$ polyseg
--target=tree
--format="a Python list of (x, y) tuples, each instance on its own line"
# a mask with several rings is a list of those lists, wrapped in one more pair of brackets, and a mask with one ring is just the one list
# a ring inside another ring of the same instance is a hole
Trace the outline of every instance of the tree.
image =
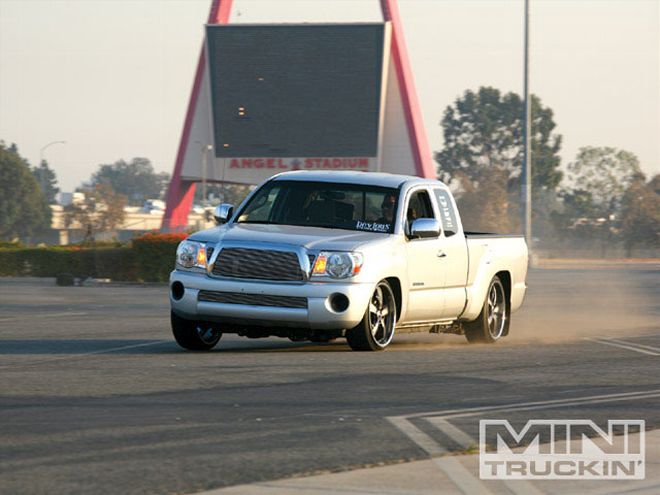
[[(468, 90), (451, 105), (446, 108), (441, 124), (443, 128), (444, 148), (435, 154), (440, 178), (451, 185), (455, 190), (463, 216), (471, 224), (482, 230), (518, 231), (520, 227), (519, 213), (520, 183), (523, 156), (522, 133), (523, 102), (519, 96), (513, 93), (503, 94), (493, 87), (481, 87), (476, 92)], [(543, 106), (540, 99), (532, 95), (532, 180), (536, 198), (544, 200), (533, 202), (535, 232), (545, 232), (551, 224), (548, 206), (556, 203), (555, 192), (563, 174), (559, 169), (560, 159), (561, 136), (554, 133), (555, 126), (552, 110)], [(483, 214), (492, 210), (492, 214)]]
[[(469, 89), (451, 105), (446, 108), (441, 124), (443, 128), (444, 148), (434, 156), (439, 165), (439, 176), (446, 182), (456, 180), (465, 187), (465, 181), (477, 182), (494, 167), (507, 171), (509, 175), (509, 189), (518, 187), (523, 157), (522, 134), (523, 100), (515, 93), (502, 94), (497, 88), (482, 87), (475, 93)], [(543, 106), (539, 98), (532, 94), (532, 130), (531, 135), (533, 188), (541, 187), (555, 190), (562, 179), (562, 172), (558, 169), (560, 162), (561, 136), (554, 133), (555, 126), (552, 109)]]
[(32, 172), (48, 204), (56, 204), (56, 196), (60, 189), (56, 187), (57, 181), (56, 175), (52, 169), (48, 165), (47, 160), (42, 160), (40, 166), (32, 168)]
[(660, 180), (660, 175), (657, 175), (646, 185), (644, 175), (640, 173), (634, 176), (621, 201), (622, 206), (621, 217), (621, 233), (628, 256), (632, 255), (633, 248), (637, 246), (645, 246), (656, 248), (660, 247), (660, 192), (657, 187)]
[(72, 204), (64, 207), (64, 223), (67, 228), (76, 227), (86, 230), (89, 237), (98, 232), (111, 232), (124, 222), (125, 216), (124, 208), (128, 202), (126, 196), (116, 193), (108, 184), (99, 184), (85, 191), (85, 201), (81, 204)]
[(574, 193), (579, 192), (590, 195), (593, 205), (594, 213), (600, 217), (607, 219), (616, 214), (620, 207), (623, 194), (641, 172), (638, 158), (631, 152), (608, 147), (584, 147), (579, 150), (575, 160), (568, 165), (569, 179), (572, 185), (569, 189)]
[(505, 170), (494, 168), (488, 172), (488, 178), (476, 177), (480, 186), (475, 188), (472, 182), (466, 182), (466, 188), (457, 201), (464, 227), (467, 231), (477, 231), (486, 232), (492, 230), (502, 233), (514, 233), (519, 227), (517, 202), (511, 202), (507, 189), (508, 175)]
[(104, 164), (99, 166), (97, 172), (93, 174), (87, 186), (95, 186), (101, 184), (109, 185), (115, 192), (127, 196), (130, 205), (140, 206), (148, 199), (158, 199), (162, 198), (169, 182), (169, 174), (164, 172), (156, 173), (150, 161), (146, 158), (137, 157), (128, 162), (121, 159), (112, 164)]
[(8, 148), (0, 140), (0, 238), (7, 239), (12, 239), (16, 237), (29, 237), (49, 227), (51, 219), (51, 211), (43, 196), (26, 160), (19, 155), (15, 143)]
[[(223, 184), (213, 183), (207, 185), (207, 198), (209, 198), (209, 204), (216, 205), (222, 203), (229, 203), (238, 206), (247, 196), (253, 188), (252, 186), (236, 184)], [(202, 188), (200, 184), (197, 184), (195, 195), (195, 201), (198, 205), (203, 203), (202, 192)]]
[(631, 152), (610, 147), (584, 147), (579, 150), (575, 160), (567, 165), (569, 183), (561, 194), (564, 205), (564, 213), (556, 218), (558, 229), (568, 228), (573, 237), (581, 241), (600, 240), (601, 248), (601, 255), (605, 256), (606, 251), (620, 239), (622, 222), (622, 211), (624, 194), (635, 181), (644, 181), (637, 157)]

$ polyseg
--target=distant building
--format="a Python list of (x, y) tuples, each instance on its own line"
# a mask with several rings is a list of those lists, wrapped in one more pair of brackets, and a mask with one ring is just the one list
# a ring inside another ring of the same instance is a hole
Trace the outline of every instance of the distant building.
[[(122, 225), (114, 232), (94, 232), (96, 241), (116, 240), (124, 242), (147, 232), (156, 231), (160, 229), (164, 212), (163, 208), (155, 208), (158, 204), (151, 204), (150, 209), (143, 207), (125, 207), (126, 216)], [(64, 221), (64, 207), (70, 204), (84, 201), (84, 193), (61, 193), (60, 204), (50, 206), (52, 214), (51, 228), (39, 237), (32, 240), (36, 243), (63, 245), (81, 242), (85, 237), (85, 227), (75, 224), (67, 228)], [(205, 220), (205, 214), (191, 212), (188, 218), (188, 226), (191, 231), (199, 230), (210, 227), (214, 224)]]

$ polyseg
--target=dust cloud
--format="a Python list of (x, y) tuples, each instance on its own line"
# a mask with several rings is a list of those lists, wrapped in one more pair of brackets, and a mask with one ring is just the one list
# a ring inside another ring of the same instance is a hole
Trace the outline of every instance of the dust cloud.
[[(528, 287), (526, 298), (522, 308), (512, 315), (510, 334), (498, 345), (508, 345), (538, 343), (556, 343), (581, 340), (585, 338), (636, 336), (651, 333), (660, 333), (660, 264), (623, 264), (607, 263), (595, 266), (590, 264), (572, 261), (569, 266), (555, 265), (551, 267), (530, 269), (527, 279)], [(390, 348), (397, 350), (450, 348), (469, 345), (463, 336), (420, 334), (398, 335)]]
[(528, 275), (528, 290), (525, 302), (521, 310), (513, 315), (511, 332), (508, 340), (512, 342), (554, 342), (594, 337), (620, 336), (633, 336), (660, 331), (660, 267), (656, 265), (629, 267), (591, 267), (586, 265), (581, 269), (531, 269)]

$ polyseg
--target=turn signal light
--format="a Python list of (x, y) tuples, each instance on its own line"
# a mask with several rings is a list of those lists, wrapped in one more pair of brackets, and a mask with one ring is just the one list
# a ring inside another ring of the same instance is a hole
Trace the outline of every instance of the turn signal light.
[(204, 266), (206, 265), (207, 259), (206, 254), (206, 250), (203, 246), (202, 248), (198, 250), (196, 259), (197, 265)]
[(325, 274), (326, 270), (327, 262), (327, 257), (324, 255), (320, 255), (317, 259), (312, 273), (314, 274), (321, 275)]

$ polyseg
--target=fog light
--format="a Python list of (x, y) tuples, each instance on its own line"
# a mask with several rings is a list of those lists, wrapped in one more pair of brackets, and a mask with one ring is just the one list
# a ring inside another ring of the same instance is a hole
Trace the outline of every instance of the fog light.
[(347, 310), (349, 306), (349, 301), (348, 297), (343, 294), (339, 293), (335, 293), (330, 296), (330, 305), (333, 311), (338, 312), (343, 312)]
[(175, 281), (171, 286), (171, 294), (173, 299), (176, 300), (180, 300), (183, 296), (185, 291), (184, 287), (182, 283), (178, 281)]

